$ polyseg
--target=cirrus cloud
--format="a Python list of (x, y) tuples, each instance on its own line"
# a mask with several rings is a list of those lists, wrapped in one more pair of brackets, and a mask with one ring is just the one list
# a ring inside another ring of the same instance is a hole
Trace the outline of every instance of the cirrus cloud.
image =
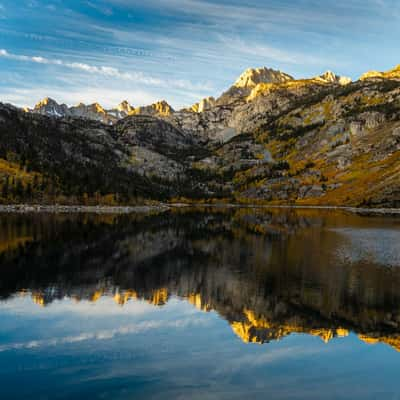
[(174, 87), (178, 89), (189, 90), (212, 90), (212, 87), (207, 83), (196, 84), (186, 80), (177, 80), (161, 79), (139, 72), (124, 72), (114, 67), (100, 65), (100, 66), (79, 62), (70, 62), (59, 59), (52, 59), (39, 56), (30, 56), (11, 53), (4, 49), (0, 49), (0, 57), (8, 58), (12, 60), (58, 66), (81, 71), (88, 73), (122, 80), (138, 82), (145, 85), (164, 87)]

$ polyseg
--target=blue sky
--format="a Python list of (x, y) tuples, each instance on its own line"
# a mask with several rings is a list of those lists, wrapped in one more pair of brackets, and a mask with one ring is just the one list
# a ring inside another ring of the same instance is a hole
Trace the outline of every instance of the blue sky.
[(108, 107), (126, 99), (135, 105), (142, 105), (166, 98), (176, 108), (191, 104), (208, 95), (216, 96), (229, 87), (241, 72), (248, 67), (266, 66), (282, 70), (297, 77), (315, 76), (328, 69), (355, 79), (368, 69), (387, 70), (400, 63), (399, 40), (400, 34), (400, 4), (398, 0), (285, 0), (281, 1), (197, 0), (0, 0), (0, 101), (13, 103), (22, 106), (31, 106), (46, 95), (68, 104), (97, 101)]

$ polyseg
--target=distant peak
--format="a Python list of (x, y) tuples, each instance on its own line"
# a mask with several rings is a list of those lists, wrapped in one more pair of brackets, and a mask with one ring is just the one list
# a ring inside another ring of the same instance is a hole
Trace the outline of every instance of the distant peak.
[(94, 110), (99, 113), (105, 113), (105, 112), (104, 108), (98, 103), (96, 102), (92, 104), (88, 107)]
[(117, 110), (120, 112), (124, 112), (128, 114), (132, 112), (134, 109), (134, 108), (127, 100), (123, 100), (119, 105), (118, 103)]
[(169, 103), (165, 100), (161, 100), (155, 103), (157, 105), (167, 106), (170, 107)]
[(151, 115), (156, 115), (166, 117), (174, 113), (175, 112), (173, 108), (169, 105), (169, 103), (164, 100), (162, 100), (157, 102), (150, 105), (146, 106), (139, 107), (135, 109), (134, 110), (132, 114)]
[(64, 104), (60, 104), (55, 101), (54, 99), (47, 97), (46, 97), (35, 105), (34, 109), (32, 110), (33, 112), (45, 115), (51, 116), (60, 117), (64, 115), (68, 107)]
[(345, 85), (351, 83), (351, 78), (340, 76), (329, 70), (323, 74), (316, 78), (317, 79), (324, 82), (329, 83), (334, 83), (342, 85)]
[(174, 111), (167, 101), (163, 100), (161, 100), (152, 105), (155, 110), (161, 115), (167, 116), (168, 115), (172, 114)]
[(397, 65), (396, 67), (390, 70), (385, 72), (375, 71), (369, 71), (363, 74), (360, 78), (360, 80), (372, 79), (376, 78), (385, 79), (400, 79), (400, 65)]
[(38, 102), (35, 106), (35, 108), (38, 108), (49, 105), (58, 105), (58, 103), (53, 99), (49, 97), (45, 97), (44, 99)]
[(250, 68), (244, 71), (237, 80), (234, 84), (235, 87), (240, 88), (252, 88), (261, 83), (281, 83), (293, 80), (293, 77), (285, 73), (278, 70), (275, 70), (264, 67), (259, 68)]

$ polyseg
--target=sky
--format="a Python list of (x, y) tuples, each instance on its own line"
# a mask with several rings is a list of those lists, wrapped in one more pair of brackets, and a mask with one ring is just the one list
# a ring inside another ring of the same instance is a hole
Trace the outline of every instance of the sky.
[(190, 105), (207, 96), (218, 96), (231, 85), (246, 68), (264, 66), (281, 70), (299, 78), (319, 75), (328, 70), (356, 79), (367, 70), (388, 70), (400, 63), (400, 1), (393, 0), (144, 0), (0, 0), (0, 101), (30, 107), (46, 96), (69, 105), (98, 102), (106, 107), (111, 107), (126, 99), (135, 106), (146, 105), (165, 98), (175, 109)]

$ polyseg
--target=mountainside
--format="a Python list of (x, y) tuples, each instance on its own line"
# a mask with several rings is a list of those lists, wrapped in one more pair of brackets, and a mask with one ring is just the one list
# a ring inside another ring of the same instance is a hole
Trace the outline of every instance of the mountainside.
[[(304, 89), (301, 82), (298, 87), (274, 88), (270, 96), (264, 96), (268, 99), (275, 98), (287, 100), (282, 107), (259, 113), (245, 122), (241, 134), (216, 150), (211, 157), (196, 163), (198, 167), (216, 174), (229, 172), (233, 178), (227, 184), (237, 200), (254, 203), (267, 201), (303, 204), (366, 205), (400, 206), (400, 80), (385, 80), (359, 81), (342, 87), (315, 89), (314, 83)], [(306, 94), (300, 97), (290, 95), (298, 88)]]
[[(189, 108), (176, 111), (164, 101), (149, 106), (134, 108), (126, 100), (113, 110), (106, 110), (98, 104), (69, 107), (47, 98), (28, 113), (6, 105), (0, 107), (0, 169), (4, 190), (3, 201), (22, 199), (21, 194), (27, 192), (34, 201), (38, 196), (31, 191), (43, 174), (47, 174), (58, 195), (80, 199), (84, 195), (97, 198), (112, 197), (115, 202), (129, 201), (138, 196), (142, 198), (221, 199), (250, 203), (349, 205), (400, 207), (400, 67), (385, 73), (370, 72), (354, 83), (331, 72), (313, 78), (297, 80), (286, 74), (265, 68), (247, 70), (219, 99), (207, 98)], [(19, 175), (18, 189), (15, 175)]]
[(292, 107), (293, 103), (311, 95), (322, 92), (327, 89), (333, 89), (349, 83), (349, 79), (340, 77), (330, 72), (315, 78), (300, 80), (295, 80), (288, 75), (276, 71), (265, 69), (250, 70), (244, 72), (237, 82), (217, 99), (209, 98), (194, 106), (194, 110), (198, 109), (198, 112), (193, 112), (193, 108), (178, 111), (168, 117), (169, 121), (180, 128), (197, 136), (204, 142), (213, 141), (223, 143), (229, 141), (232, 137), (245, 132), (250, 132), (265, 121)]
[(180, 193), (179, 184), (190, 187), (190, 182), (186, 184), (186, 172), (189, 168), (188, 158), (201, 151), (192, 139), (165, 121), (148, 116), (131, 116), (111, 126), (87, 119), (67, 118), (55, 118), (23, 112), (17, 108), (0, 104), (0, 171), (1, 197), (3, 202), (35, 201), (52, 202), (84, 202), (88, 201), (103, 202), (114, 204), (139, 201), (137, 199), (167, 199)]

